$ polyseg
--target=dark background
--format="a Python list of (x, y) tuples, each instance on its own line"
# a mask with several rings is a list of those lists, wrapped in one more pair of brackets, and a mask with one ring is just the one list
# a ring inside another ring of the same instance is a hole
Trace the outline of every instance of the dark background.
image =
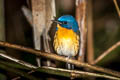
[[(95, 56), (96, 58), (113, 45), (120, 40), (120, 19), (117, 13), (113, 0), (93, 0), (92, 2), (93, 12), (92, 10), (93, 20), (93, 36), (94, 48)], [(31, 9), (30, 5), (29, 5), (30, 3), (25, 0), (4, 0), (5, 20), (5, 35), (6, 41), (12, 43), (22, 45), (27, 47), (34, 48), (33, 41), (33, 32), (32, 28), (28, 22), (27, 21), (21, 10), (22, 5), (26, 6)], [(118, 71), (120, 71), (120, 47), (118, 47), (118, 48), (114, 50), (101, 61), (96, 65), (104, 67)], [(56, 4), (57, 18), (62, 15), (69, 14), (75, 16), (75, 1), (73, 0), (56, 0)], [(25, 54), (25, 52), (19, 51), (13, 49), (5, 48), (0, 48), (6, 50), (7, 54), (11, 55), (17, 58), (31, 63), (35, 65), (36, 65), (35, 58), (35, 56), (31, 54)], [(16, 75), (11, 72), (8, 72), (5, 70), (0, 69), (0, 80), (8, 80), (13, 78), (18, 75)], [(52, 76), (44, 73), (35, 73), (32, 75), (39, 77), (39, 75), (42, 75), (43, 79), (42, 77), (43, 80), (47, 77), (48, 77)], [(58, 76), (53, 76), (52, 74), (53, 77), (58, 78), (62, 80), (63, 80), (66, 78)], [(0, 60), (7, 61), (9, 60), (6, 60), (0, 57)], [(120, 7), (120, 0), (118, 0), (118, 4)], [(89, 14), (88, 12), (87, 14)], [(89, 25), (88, 26), (89, 28)]]

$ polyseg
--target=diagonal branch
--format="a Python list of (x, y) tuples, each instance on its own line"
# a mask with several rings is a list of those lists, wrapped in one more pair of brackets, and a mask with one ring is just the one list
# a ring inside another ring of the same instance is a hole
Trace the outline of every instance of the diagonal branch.
[(56, 60), (64, 62), (66, 62), (76, 65), (78, 67), (83, 67), (98, 71), (106, 73), (112, 75), (119, 77), (120, 77), (120, 72), (115, 71), (108, 69), (96, 66), (90, 65), (86, 63), (80, 62), (76, 60), (70, 59), (66, 59), (65, 57), (56, 55), (57, 54), (50, 53), (52, 54), (44, 52), (43, 52), (29, 48), (26, 48), (26, 47), (13, 44), (12, 44), (5, 42), (0, 42), (0, 46), (12, 48), (19, 50), (20, 50), (34, 54), (38, 56), (44, 57), (49, 59)]
[(28, 67), (31, 68), (36, 69), (34, 68), (38, 68), (37, 67), (31, 64), (25, 62), (21, 60), (15, 58), (7, 55), (5, 53), (1, 53), (0, 51), (0, 56), (1, 56), (15, 62)]
[[(0, 68), (5, 69), (7, 68), (5, 67), (8, 66), (11, 68), (18, 68), (23, 69), (24, 66), (25, 67), (26, 67), (28, 68), (24, 68), (25, 69), (29, 70), (33, 70), (29, 72), (27, 73), (30, 74), (36, 71), (41, 72), (47, 73), (50, 74), (62, 76), (67, 77), (78, 78), (93, 77), (98, 77), (111, 79), (116, 80), (120, 80), (120, 78), (115, 77), (103, 74), (94, 73), (82, 71), (74, 70), (70, 70), (58, 68), (48, 67), (45, 66), (41, 67), (32, 69), (34, 68), (32, 67), (27, 65), (23, 65), (26, 64), (30, 64), (23, 61), (22, 62), (25, 64), (21, 64), (22, 63), (18, 62), (17, 63), (22, 65), (17, 66), (12, 66), (17, 64), (8, 64), (8, 62), (2, 61), (0, 61), (0, 64), (3, 66), (0, 66)], [(18, 60), (18, 59), (14, 60), (15, 58), (14, 59), (10, 59), (10, 56), (6, 57), (7, 56), (6, 54), (5, 58), (9, 59), (15, 62), (17, 61), (16, 60), (17, 60), (20, 61), (22, 60)], [(15, 74), (18, 74), (22, 76), (21, 74), (24, 74), (22, 72), (17, 70), (17, 73)], [(11, 80), (14, 80), (21, 79), (19, 78), (21, 77), (17, 77), (13, 79)], [(5, 53), (0, 53), (0, 54), (4, 54)], [(9, 71), (14, 72), (12, 71), (7, 69)], [(0, 56), (5, 57), (3, 55)], [(2, 67), (5, 66), (4, 68)], [(27, 78), (26, 75), (25, 77)]]
[(32, 19), (33, 21), (32, 15), (32, 11), (30, 11), (27, 7), (23, 6), (22, 7), (21, 9), (26, 19), (29, 23), (31, 26), (32, 28), (34, 26), (33, 23)]
[(120, 78), (118, 78), (106, 75), (102, 74), (99, 74), (87, 72), (74, 70), (68, 70), (59, 68), (47, 67), (42, 67), (43, 69), (47, 69), (46, 72), (48, 69), (48, 71), (49, 72), (51, 73), (51, 71), (49, 71), (49, 70), (54, 70), (52, 71), (62, 72), (63, 73), (64, 72), (73, 77), (73, 78), (77, 78), (82, 77), (82, 78), (87, 77), (92, 77), (90, 76), (95, 77), (99, 77), (113, 79), (118, 79), (116, 80), (120, 79)]
[[(109, 76), (104, 74), (100, 74), (88, 72), (75, 70), (70, 70), (58, 68), (51, 67), (47, 67), (43, 66), (45, 67), (39, 68), (38, 67), (38, 71), (41, 69), (45, 70), (44, 71), (44, 72), (52, 74), (58, 74), (62, 76), (66, 76), (64, 77), (68, 76), (66, 77), (79, 78), (92, 77), (98, 77), (111, 79), (120, 80), (120, 78), (112, 77), (114, 76)], [(54, 71), (54, 73), (51, 72)], [(60, 73), (62, 74), (59, 74)]]
[(119, 45), (120, 47), (120, 41), (118, 42), (111, 47), (103, 53), (102, 54), (102, 55), (97, 58), (94, 62), (94, 64), (98, 63), (100, 61), (107, 55), (112, 51), (118, 47)]
[(118, 4), (117, 5), (117, 0), (113, 0), (115, 7), (120, 18), (120, 10)]

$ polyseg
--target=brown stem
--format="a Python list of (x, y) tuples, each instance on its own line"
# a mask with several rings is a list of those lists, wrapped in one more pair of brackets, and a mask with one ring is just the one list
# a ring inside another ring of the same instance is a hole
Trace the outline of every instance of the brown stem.
[(86, 0), (76, 0), (76, 19), (78, 23), (80, 30), (80, 47), (79, 51), (80, 49), (79, 54), (78, 60), (83, 62), (84, 60), (85, 51), (86, 45), (87, 29), (85, 23), (86, 25), (86, 2), (87, 4)]
[(94, 0), (88, 0), (88, 7), (87, 5), (88, 9), (87, 7), (88, 10), (87, 10), (89, 14), (87, 14), (88, 18), (87, 16), (87, 22), (88, 24), (87, 23), (88, 28), (87, 39), (87, 61), (89, 64), (93, 64), (94, 60), (94, 54), (93, 41), (93, 25), (92, 12), (92, 1)]

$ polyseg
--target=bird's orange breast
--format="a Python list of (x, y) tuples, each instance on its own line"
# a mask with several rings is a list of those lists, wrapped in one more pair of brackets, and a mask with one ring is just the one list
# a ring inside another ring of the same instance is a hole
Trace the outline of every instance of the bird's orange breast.
[(57, 25), (58, 29), (57, 33), (59, 38), (69, 39), (72, 38), (70, 39), (74, 38), (75, 35), (76, 37), (76, 33), (74, 33), (72, 29), (63, 28), (63, 26), (62, 28), (59, 24)]
[(62, 28), (59, 24), (57, 25), (58, 29), (56, 32), (54, 39), (54, 47), (57, 53), (61, 55), (70, 56), (68, 55), (72, 56), (75, 56), (77, 54), (79, 47), (79, 37), (72, 29), (68, 29), (63, 27)]

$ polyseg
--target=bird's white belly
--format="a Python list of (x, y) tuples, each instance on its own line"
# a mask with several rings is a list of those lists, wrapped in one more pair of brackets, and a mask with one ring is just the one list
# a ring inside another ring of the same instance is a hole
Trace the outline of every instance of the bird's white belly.
[(70, 56), (75, 56), (75, 52), (74, 47), (76, 45), (74, 45), (72, 40), (70, 39), (65, 39), (63, 38), (60, 43), (60, 45), (57, 50), (57, 52), (59, 55)]

